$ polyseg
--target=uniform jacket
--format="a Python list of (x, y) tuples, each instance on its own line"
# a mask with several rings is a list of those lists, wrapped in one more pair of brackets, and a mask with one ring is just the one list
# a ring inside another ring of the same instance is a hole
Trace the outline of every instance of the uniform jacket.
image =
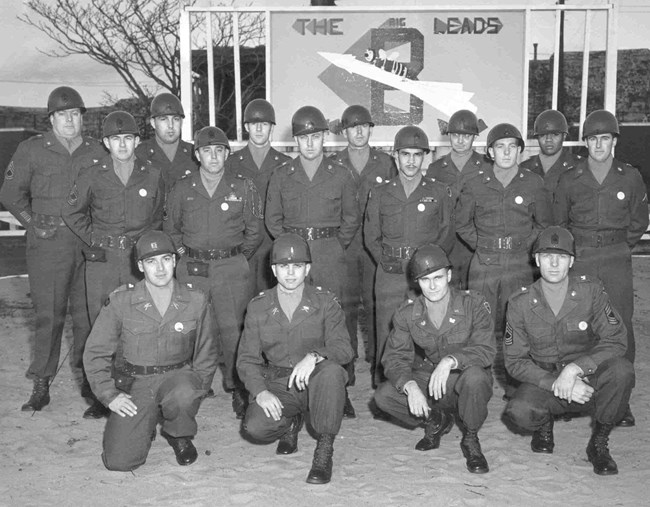
[(237, 370), (248, 391), (254, 396), (266, 389), (263, 373), (264, 365), (292, 368), (310, 352), (316, 352), (321, 356), (340, 365), (346, 364), (352, 360), (354, 355), (351, 347), (344, 314), (338, 301), (332, 293), (319, 287), (305, 285), (301, 301), (290, 322), (278, 303), (277, 286), (263, 292), (251, 300), (248, 306), (243, 334), (239, 346)]
[(490, 165), (485, 156), (473, 151), (471, 156), (464, 166), (462, 171), (459, 171), (451, 157), (451, 153), (449, 153), (431, 163), (427, 170), (427, 176), (434, 178), (438, 181), (450, 187), (452, 191), (452, 196), (454, 203), (457, 201), (464, 181), (478, 175), (480, 170)]
[(28, 227), (34, 213), (56, 216), (61, 216), (64, 205), (81, 167), (91, 165), (107, 154), (101, 142), (84, 136), (81, 144), (71, 155), (52, 132), (30, 138), (20, 143), (7, 168), (4, 182), (0, 191), (0, 201), (4, 207), (14, 215), (24, 227)]
[(134, 285), (123, 286), (113, 292), (97, 318), (85, 346), (84, 357), (84, 366), (91, 388), (101, 402), (107, 405), (119, 394), (111, 377), (111, 371), (114, 355), (118, 354), (129, 363), (142, 366), (160, 366), (171, 365), (190, 360), (192, 369), (201, 377), (203, 390), (209, 390), (217, 365), (217, 353), (210, 307), (203, 292), (191, 288), (174, 280), (172, 299), (165, 315), (161, 317), (143, 280)]
[(75, 184), (71, 190), (62, 214), (67, 225), (87, 244), (91, 246), (98, 244), (102, 236), (111, 235), (125, 235), (137, 239), (144, 231), (152, 229), (160, 229), (165, 196), (163, 181), (159, 170), (153, 167), (147, 162), (136, 158), (132, 173), (125, 187), (115, 172), (111, 156), (107, 155), (96, 164), (81, 170)]
[(158, 167), (161, 171), (167, 194), (178, 179), (187, 174), (197, 171), (199, 166), (193, 155), (193, 145), (180, 139), (174, 159), (170, 161), (167, 156), (160, 147), (154, 137), (144, 141), (137, 146), (135, 153), (138, 158), (149, 161), (153, 167)]
[(460, 291), (450, 286), (450, 297), (447, 311), (439, 330), (432, 324), (428, 316), (424, 295), (408, 300), (399, 307), (393, 318), (393, 328), (388, 339), (382, 362), (386, 376), (401, 393), (404, 384), (413, 379), (414, 366), (426, 367), (421, 360), (428, 361), (431, 372), (442, 358), (451, 355), (458, 361), (458, 369), (463, 370), (470, 366), (489, 367), (496, 356), (496, 346), (493, 330), (493, 323), (488, 304), (479, 293), (471, 291)]
[(554, 204), (555, 217), (558, 224), (572, 231), (595, 232), (603, 232), (619, 230), (627, 231), (627, 242), (631, 249), (637, 243), (648, 227), (648, 213), (646, 187), (638, 169), (614, 159), (610, 170), (602, 184), (598, 183), (588, 167), (588, 159), (582, 159), (576, 167), (561, 176), (555, 193)]
[(511, 297), (508, 304), (506, 332), (504, 338), (505, 367), (515, 379), (549, 390), (564, 366), (572, 361), (581, 367), (585, 375), (593, 374), (600, 363), (609, 358), (624, 356), (627, 344), (627, 331), (617, 311), (610, 305), (610, 301), (601, 284), (593, 281), (584, 275), (578, 276), (571, 275), (565, 300), (557, 317), (550, 308), (543, 293), (540, 279), (527, 288), (523, 288)]
[(290, 157), (272, 148), (271, 147), (262, 164), (261, 168), (258, 168), (251, 154), (249, 147), (247, 146), (242, 149), (230, 155), (226, 161), (226, 172), (230, 172), (241, 175), (252, 180), (260, 195), (263, 203), (265, 203), (266, 196), (269, 180), (271, 175), (275, 169), (284, 163), (290, 161)]
[(357, 199), (356, 187), (350, 170), (329, 158), (324, 157), (311, 182), (307, 176), (298, 157), (277, 168), (271, 176), (267, 193), (265, 213), (265, 223), (272, 237), (276, 237), (284, 231), (284, 227), (339, 227), (338, 240), (345, 249), (350, 244), (360, 224), (360, 217)]
[(251, 180), (230, 172), (225, 172), (212, 197), (208, 193), (201, 179), (200, 170), (179, 180), (168, 196), (167, 210), (163, 228), (172, 238), (178, 249), (183, 245), (196, 249), (226, 249), (241, 246), (242, 252), (249, 259), (262, 241), (262, 204), (256, 188)]
[(543, 178), (545, 186), (552, 195), (555, 191), (561, 175), (565, 172), (576, 166), (582, 158), (578, 155), (572, 154), (569, 148), (563, 148), (560, 156), (550, 169), (545, 173), (538, 154), (519, 164), (521, 168), (527, 169)]

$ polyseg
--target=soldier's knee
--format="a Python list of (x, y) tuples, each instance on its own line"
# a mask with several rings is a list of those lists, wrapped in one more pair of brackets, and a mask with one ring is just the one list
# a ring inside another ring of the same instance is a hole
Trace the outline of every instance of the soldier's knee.
[(348, 379), (348, 375), (344, 367), (331, 361), (325, 361), (318, 365), (318, 369), (313, 374), (318, 377), (318, 382), (322, 382), (337, 385), (345, 385)]
[(244, 435), (257, 442), (266, 443), (272, 442), (275, 438), (275, 433), (274, 428), (271, 428), (269, 423), (270, 419), (264, 414), (251, 414), (250, 406), (242, 425), (242, 431)]
[(374, 395), (374, 399), (376, 406), (385, 412), (391, 404), (390, 400), (394, 397), (395, 393), (397, 392), (395, 388), (391, 383), (387, 381), (380, 384), (375, 391)]
[(506, 406), (504, 414), (507, 419), (517, 427), (528, 430), (533, 430), (540, 426), (543, 421), (539, 420), (540, 418), (535, 417), (536, 410), (524, 399), (515, 397), (510, 400)]
[(146, 456), (142, 457), (138, 457), (122, 452), (111, 449), (105, 448), (102, 454), (102, 460), (104, 465), (109, 471), (128, 472), (134, 470), (146, 462)]

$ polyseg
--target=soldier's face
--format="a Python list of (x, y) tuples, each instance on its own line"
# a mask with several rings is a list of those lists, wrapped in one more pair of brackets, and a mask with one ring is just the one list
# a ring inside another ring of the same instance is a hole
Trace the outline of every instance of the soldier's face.
[(570, 267), (573, 265), (574, 257), (568, 254), (553, 252), (544, 252), (535, 254), (536, 265), (540, 268), (540, 273), (543, 279), (550, 283), (561, 283), (568, 275)]
[(552, 156), (558, 153), (562, 149), (563, 145), (566, 135), (565, 133), (548, 133), (538, 137), (538, 143), (541, 151), (544, 155), (548, 156)]
[(606, 133), (608, 134), (600, 134), (587, 137), (587, 146), (589, 154), (589, 157), (597, 162), (603, 162), (608, 159), (617, 143), (617, 138), (612, 134)]
[(364, 123), (366, 124), (357, 125), (353, 127), (350, 127), (344, 130), (344, 134), (350, 146), (358, 149), (366, 147), (369, 143), (369, 140), (372, 133), (373, 129), (368, 123)]
[(273, 125), (269, 122), (256, 122), (252, 123), (246, 123), (245, 128), (249, 135), (249, 141), (253, 144), (260, 147), (264, 146), (268, 143), (273, 130)]
[(81, 135), (82, 125), (82, 114), (80, 108), (75, 108), (55, 112), (50, 115), (50, 120), (54, 133), (59, 136), (65, 138), (74, 138)]
[(451, 133), (449, 137), (452, 150), (460, 155), (464, 155), (468, 153), (472, 149), (474, 140), (476, 136), (472, 134), (458, 133)]
[(110, 152), (112, 157), (122, 162), (130, 161), (134, 156), (135, 148), (140, 144), (140, 137), (132, 134), (117, 134), (103, 139), (105, 145)]
[(150, 123), (155, 132), (156, 138), (161, 142), (165, 144), (172, 144), (178, 141), (181, 135), (182, 117), (177, 115), (161, 115), (150, 119)]
[(196, 155), (199, 160), (201, 165), (201, 169), (212, 175), (218, 175), (223, 171), (226, 159), (227, 159), (229, 151), (225, 146), (219, 145), (207, 145), (209, 146), (204, 146), (196, 150)]
[(496, 166), (502, 169), (509, 169), (517, 165), (517, 158), (519, 150), (518, 140), (515, 138), (506, 138), (495, 141), (489, 149), (489, 152)]
[(311, 264), (302, 262), (300, 263), (283, 263), (273, 264), (272, 267), (273, 272), (277, 279), (279, 285), (286, 291), (294, 291), (302, 286), (311, 268)]
[(147, 282), (157, 287), (167, 287), (171, 282), (173, 277), (176, 260), (173, 254), (166, 253), (154, 256), (138, 261), (138, 268), (144, 275)]
[(449, 284), (451, 280), (451, 269), (443, 268), (418, 279), (418, 283), (423, 294), (426, 299), (431, 302), (437, 302), (443, 299), (449, 292)]
[(395, 157), (400, 173), (408, 180), (412, 179), (419, 174), (423, 163), (425, 154), (424, 150), (416, 148), (405, 148), (398, 151)]
[(325, 138), (325, 131), (315, 132), (315, 133), (301, 135), (295, 137), (299, 150), (301, 156), (308, 160), (314, 160), (323, 154), (323, 146)]

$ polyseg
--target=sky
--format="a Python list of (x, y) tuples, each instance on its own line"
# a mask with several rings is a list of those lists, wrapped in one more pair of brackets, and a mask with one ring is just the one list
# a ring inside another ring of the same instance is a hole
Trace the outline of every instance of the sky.
[[(2, 0), (0, 4), (0, 19), (2, 23), (0, 34), (0, 106), (45, 107), (49, 92), (59, 85), (69, 85), (78, 89), (82, 95), (88, 108), (106, 104), (106, 91), (117, 98), (125, 98), (130, 95), (128, 89), (113, 69), (95, 62), (88, 57), (82, 55), (59, 58), (49, 57), (38, 51), (56, 49), (56, 44), (38, 30), (18, 20), (17, 16), (30, 12), (23, 0)], [(650, 2), (646, 0), (616, 0), (619, 6), (618, 49), (650, 48)], [(548, 36), (554, 28), (553, 16), (549, 14), (539, 19), (532, 34), (532, 42), (539, 42), (538, 58), (546, 59), (553, 50)], [(534, 3), (521, 0), (455, 0), (456, 5), (525, 5)], [(337, 5), (344, 7), (380, 5), (394, 5), (394, 0), (337, 0)], [(255, 6), (308, 6), (308, 0), (255, 0)], [(592, 49), (603, 49), (603, 17), (595, 19), (592, 40)], [(567, 15), (566, 34), (575, 34), (580, 32), (581, 15)], [(607, 0), (566, 0), (567, 5), (603, 5)], [(581, 50), (582, 35), (573, 40), (567, 35), (566, 50)], [(432, 0), (401, 0), (400, 5), (432, 5)], [(552, 4), (556, 1), (543, 0), (534, 4)], [(236, 0), (243, 6), (252, 2)], [(200, 0), (204, 4), (209, 4), (211, 0)], [(438, 4), (450, 5), (444, 0)]]

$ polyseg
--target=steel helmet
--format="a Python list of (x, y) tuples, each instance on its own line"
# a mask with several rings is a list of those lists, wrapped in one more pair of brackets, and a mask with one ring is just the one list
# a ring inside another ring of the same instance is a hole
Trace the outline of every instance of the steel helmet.
[(443, 249), (437, 245), (431, 244), (427, 244), (418, 248), (413, 254), (410, 261), (409, 272), (413, 280), (416, 281), (420, 278), (443, 268), (448, 268), (452, 266), (447, 256)]
[(48, 97), (47, 110), (48, 108), (48, 115), (58, 111), (79, 108), (82, 114), (86, 112), (86, 107), (79, 93), (73, 88), (66, 86), (62, 86), (53, 90)]
[(516, 138), (521, 151), (523, 152), (525, 145), (523, 138), (519, 130), (514, 125), (506, 123), (501, 123), (492, 128), (488, 134), (487, 139), (487, 148), (491, 147), (498, 140), (508, 138)]
[(270, 102), (263, 99), (255, 99), (248, 103), (244, 111), (244, 123), (256, 123), (267, 122), (275, 125), (276, 123), (274, 109)]
[(537, 116), (534, 123), (534, 127), (533, 136), (543, 136), (547, 134), (562, 133), (568, 134), (568, 125), (564, 114), (556, 110), (550, 109), (544, 111)]
[(199, 149), (199, 148), (211, 145), (220, 145), (230, 149), (229, 142), (226, 135), (220, 128), (212, 126), (208, 126), (201, 129), (195, 134), (194, 141), (194, 149)]
[(610, 133), (616, 136), (620, 135), (618, 121), (612, 113), (606, 110), (596, 110), (589, 114), (586, 119), (583, 126), (583, 140), (590, 136)]
[(394, 150), (398, 151), (402, 149), (412, 148), (423, 149), (427, 154), (430, 150), (428, 137), (422, 129), (416, 126), (405, 126), (397, 132), (394, 142)]
[(158, 255), (169, 253), (176, 253), (173, 243), (169, 235), (165, 232), (154, 230), (143, 233), (137, 241), (135, 247), (136, 259), (141, 260)]
[(270, 258), (271, 264), (286, 263), (297, 263), (302, 262), (311, 263), (311, 258), (310, 249), (307, 241), (300, 236), (294, 233), (283, 233), (276, 238), (272, 245)]
[(470, 134), (476, 135), (480, 134), (478, 120), (475, 114), (468, 110), (459, 110), (450, 117), (447, 128), (447, 133), (450, 134), (454, 133), (461, 134)]
[(326, 131), (329, 129), (329, 125), (321, 111), (315, 107), (311, 106), (303, 106), (295, 112), (292, 118), (292, 135), (297, 136), (309, 134), (322, 131)]
[(123, 111), (114, 111), (107, 115), (103, 121), (102, 132), (102, 137), (109, 137), (115, 135), (127, 134), (140, 135), (138, 126), (133, 116), (127, 112)]
[(159, 116), (176, 115), (184, 117), (184, 111), (180, 100), (174, 95), (170, 93), (161, 93), (152, 100), (150, 107), (150, 116), (153, 118)]
[(563, 253), (575, 256), (575, 241), (573, 235), (565, 228), (557, 226), (550, 226), (540, 233), (537, 239), (533, 252), (536, 253), (550, 252)]
[(341, 128), (344, 129), (360, 125), (367, 124), (374, 126), (370, 113), (366, 108), (360, 105), (352, 105), (344, 110), (341, 120)]

